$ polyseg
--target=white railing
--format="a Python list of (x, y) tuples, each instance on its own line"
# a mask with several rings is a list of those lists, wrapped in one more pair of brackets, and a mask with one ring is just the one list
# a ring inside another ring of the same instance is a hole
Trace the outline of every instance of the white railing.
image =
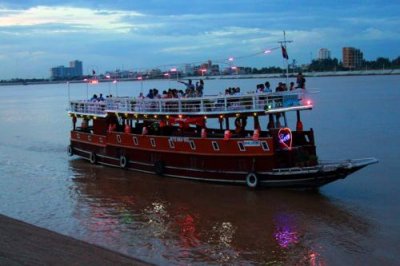
[(151, 99), (147, 98), (141, 99), (124, 97), (108, 98), (104, 101), (100, 102), (82, 101), (70, 101), (70, 112), (82, 114), (94, 114), (101, 115), (107, 112), (118, 112), (138, 114), (199, 114), (203, 115), (219, 113), (246, 112), (259, 112), (267, 110), (271, 110), (284, 107), (301, 106), (302, 92), (283, 92), (279, 93), (259, 94), (252, 93), (252, 94), (220, 96), (207, 96), (199, 98), (179, 98), (157, 99)]

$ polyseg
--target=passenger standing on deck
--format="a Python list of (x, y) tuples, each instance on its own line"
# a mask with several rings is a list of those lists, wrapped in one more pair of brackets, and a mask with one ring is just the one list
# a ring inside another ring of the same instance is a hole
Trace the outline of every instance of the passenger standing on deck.
[(267, 93), (273, 92), (272, 91), (271, 87), (270, 89), (270, 84), (267, 80), (265, 83), (265, 85), (264, 92)]
[(90, 101), (95, 102), (99, 101), (98, 100), (98, 98), (97, 94), (94, 94), (90, 100)]
[(296, 82), (297, 84), (297, 88), (305, 89), (305, 83), (306, 81), (304, 77), (300, 71), (297, 76)]
[(295, 89), (294, 84), (294, 82), (290, 82), (290, 91), (294, 90)]
[(186, 92), (188, 97), (193, 97), (194, 95), (194, 90), (195, 88), (193, 84), (192, 85), (192, 80), (190, 79), (189, 78), (188, 82), (181, 81), (177, 81), (179, 82), (186, 85)]
[(197, 97), (201, 97), (203, 96), (204, 82), (201, 78), (199, 82), (200, 83), (196, 83), (196, 93)]
[(154, 97), (153, 93), (153, 89), (150, 89), (146, 97), (150, 99), (153, 99)]

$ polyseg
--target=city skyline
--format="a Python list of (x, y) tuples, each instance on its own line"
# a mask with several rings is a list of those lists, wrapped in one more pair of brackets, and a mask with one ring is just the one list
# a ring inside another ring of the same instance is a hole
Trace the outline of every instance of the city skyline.
[[(112, 69), (130, 69), (148, 68), (167, 65), (203, 62), (209, 60), (221, 64), (231, 56), (235, 59), (234, 64), (255, 67), (282, 66), (282, 56), (278, 42), (282, 40), (284, 29), (289, 40), (294, 40), (288, 46), (289, 61), (296, 59), (297, 64), (305, 64), (316, 58), (321, 47), (329, 48), (332, 57), (341, 58), (341, 49), (348, 46), (355, 47), (363, 51), (365, 60), (374, 60), (378, 57), (397, 58), (400, 54), (400, 35), (397, 29), (400, 25), (400, 20), (397, 15), (400, 5), (397, 1), (387, 1), (383, 4), (377, 0), (361, 4), (338, 1), (308, 1), (301, 3), (294, 1), (235, 1), (193, 1), (190, 5), (182, 1), (167, 2), (159, 0), (141, 1), (130, 3), (123, 1), (62, 1), (31, 1), (20, 3), (13, 1), (0, 1), (0, 79), (49, 77), (49, 69), (77, 57), (84, 62), (83, 74), (88, 74), (94, 69), (100, 73)], [(265, 54), (262, 52), (272, 48), (272, 53)]]

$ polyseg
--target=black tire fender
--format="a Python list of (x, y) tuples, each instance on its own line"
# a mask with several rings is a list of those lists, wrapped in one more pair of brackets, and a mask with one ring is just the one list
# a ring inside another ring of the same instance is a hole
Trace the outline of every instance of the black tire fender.
[(97, 157), (95, 153), (93, 152), (91, 152), (89, 156), (89, 160), (91, 164), (96, 164), (97, 160)]
[(128, 159), (123, 155), (121, 155), (120, 158), (120, 167), (122, 168), (126, 168), (128, 164)]
[(246, 177), (246, 185), (250, 188), (254, 188), (258, 187), (259, 183), (258, 177), (257, 176), (254, 172), (250, 172)]
[(69, 156), (73, 156), (74, 154), (73, 149), (71, 145), (68, 145), (67, 150), (67, 152)]

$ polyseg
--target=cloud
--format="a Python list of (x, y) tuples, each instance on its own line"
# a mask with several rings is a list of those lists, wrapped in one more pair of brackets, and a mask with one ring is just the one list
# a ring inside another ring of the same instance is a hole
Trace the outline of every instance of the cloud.
[(50, 7), (48, 6), (38, 6), (23, 10), (0, 10), (0, 28), (21, 26), (24, 27), (35, 27), (54, 24), (62, 25), (66, 25), (72, 28), (88, 30), (105, 31), (114, 31), (122, 33), (130, 31), (135, 25), (123, 22), (124, 19), (130, 17), (141, 17), (145, 15), (134, 11), (94, 10), (86, 8), (82, 8), (63, 6)]

